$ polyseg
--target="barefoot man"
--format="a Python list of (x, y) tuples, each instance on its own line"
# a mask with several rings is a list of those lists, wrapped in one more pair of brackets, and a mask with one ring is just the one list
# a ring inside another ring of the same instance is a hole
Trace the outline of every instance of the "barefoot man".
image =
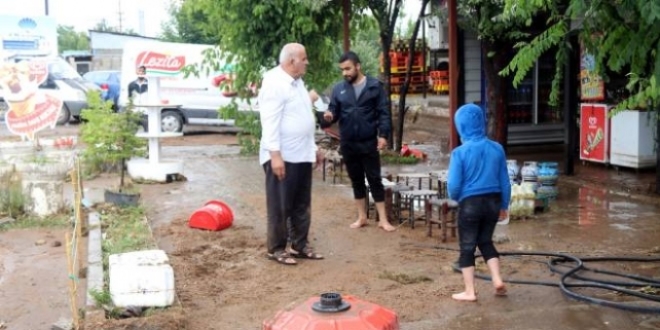
[(353, 228), (359, 228), (367, 225), (367, 221), (364, 198), (368, 198), (365, 182), (365, 175), (370, 188), (376, 207), (379, 219), (378, 226), (386, 231), (395, 231), (394, 227), (388, 222), (384, 201), (385, 194), (382, 182), (379, 150), (385, 149), (390, 131), (389, 103), (381, 82), (377, 79), (363, 74), (359, 58), (354, 52), (349, 51), (340, 57), (339, 67), (345, 80), (335, 85), (333, 89), (330, 103), (328, 109), (324, 114), (324, 119), (329, 122), (339, 122), (340, 132), (340, 146), (343, 159), (352, 184), (355, 202), (358, 212), (358, 219), (349, 226)]

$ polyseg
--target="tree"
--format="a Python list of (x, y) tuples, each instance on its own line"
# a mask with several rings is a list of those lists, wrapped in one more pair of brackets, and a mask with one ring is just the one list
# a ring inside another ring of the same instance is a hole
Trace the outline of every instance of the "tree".
[[(336, 46), (342, 31), (342, 0), (319, 1), (315, 0), (274, 0), (268, 1), (246, 0), (186, 0), (181, 4), (180, 11), (188, 13), (200, 13), (198, 17), (190, 22), (192, 27), (206, 35), (222, 36), (217, 50), (207, 54), (203, 70), (220, 69), (226, 61), (235, 64), (237, 69), (236, 78), (233, 82), (235, 86), (245, 86), (250, 82), (259, 82), (264, 69), (276, 65), (280, 49), (287, 42), (295, 41), (306, 45), (310, 62), (305, 80), (310, 87), (323, 90), (339, 78), (334, 68), (339, 54)], [(403, 4), (403, 0), (351, 0), (351, 15), (355, 26), (360, 26), (369, 16), (364, 12), (369, 8), (377, 23), (379, 33), (377, 37), (382, 54), (389, 54), (399, 13)], [(382, 77), (389, 99), (390, 56), (383, 56), (383, 68)], [(168, 31), (176, 39), (179, 32)]]
[(204, 11), (194, 4), (184, 6), (179, 3), (172, 3), (169, 9), (170, 20), (163, 24), (161, 38), (166, 41), (200, 44), (216, 45), (220, 43), (221, 37), (220, 33), (215, 33), (211, 31), (205, 31), (204, 26), (208, 26), (208, 17)]
[[(397, 20), (403, 4), (403, 0), (368, 0), (367, 4), (373, 15), (376, 19), (378, 23), (380, 33), (379, 34), (381, 47), (382, 63), (382, 80), (384, 84), (389, 101), (391, 93), (390, 83), (391, 71), (391, 60), (389, 56), (394, 35)], [(394, 142), (393, 137), (389, 139), (389, 147), (392, 148)], [(401, 144), (400, 140), (395, 150), (400, 150)], [(398, 120), (403, 121), (401, 115)]]
[(121, 29), (117, 27), (110, 25), (106, 19), (102, 19), (102, 20), (98, 22), (92, 30), (103, 32), (121, 33), (122, 34), (139, 36), (140, 34), (138, 33), (134, 30), (130, 28), (126, 29)]
[(430, 0), (422, 0), (422, 4), (419, 15), (413, 27), (411, 36), (408, 47), (409, 51), (407, 67), (405, 79), (400, 91), (398, 111), (398, 122), (397, 137), (396, 139), (397, 143), (395, 149), (398, 153), (402, 146), (405, 115), (409, 108), (406, 105), (406, 97), (411, 80), (411, 74), (413, 62), (412, 59), (415, 52), (415, 47), (420, 26), (426, 7)]
[(75, 31), (74, 26), (68, 26), (58, 25), (57, 29), (58, 37), (58, 48), (60, 52), (70, 50), (89, 50), (89, 39), (86, 33), (82, 32)]
[(116, 114), (112, 109), (112, 101), (103, 101), (99, 93), (92, 91), (87, 94), (88, 107), (82, 110), (81, 116), (85, 121), (81, 127), (81, 139), (87, 146), (83, 154), (84, 158), (93, 163), (108, 163), (112, 165), (118, 165), (120, 170), (120, 180), (118, 188), (118, 193), (124, 193), (130, 186), (125, 179), (125, 162), (133, 157), (143, 155), (146, 145), (146, 141), (135, 134), (138, 128), (141, 117), (140, 113), (135, 111), (131, 100), (128, 105), (126, 110)]
[[(361, 62), (361, 67), (364, 73), (374, 76), (378, 76), (380, 66), (379, 59), (379, 55), (381, 51), (381, 46), (379, 40), (379, 35), (378, 24), (375, 18), (369, 15), (366, 15), (362, 17), (353, 17), (351, 20), (351, 25), (353, 28), (354, 33), (351, 33), (351, 50), (355, 52), (359, 55)], [(343, 51), (342, 45), (337, 45), (337, 54), (344, 52)]]
[[(581, 23), (578, 35), (579, 40), (587, 52), (595, 56), (596, 71), (604, 75), (607, 70), (616, 73), (629, 75), (629, 82), (627, 87), (631, 95), (615, 107), (612, 116), (625, 109), (654, 110), (657, 119), (660, 112), (660, 28), (660, 4), (656, 1), (640, 0), (620, 1), (602, 1), (568, 0), (559, 2), (548, 0), (531, 1), (517, 0), (505, 0), (505, 18), (514, 20), (521, 19), (530, 20), (541, 12), (549, 13), (549, 25), (545, 31), (529, 42), (521, 44), (518, 53), (501, 74), (514, 74), (514, 84), (518, 84), (539, 57), (553, 47), (559, 48), (556, 54), (558, 66), (550, 101), (557, 101), (560, 88), (560, 82), (563, 77), (562, 68), (568, 61), (570, 25), (571, 21)], [(656, 170), (656, 193), (660, 194), (660, 170)], [(656, 133), (656, 152), (660, 166), (660, 144), (658, 140), (660, 135)], [(656, 126), (660, 133), (660, 125)]]
[(520, 30), (531, 25), (532, 21), (515, 18), (505, 20), (501, 18), (504, 8), (504, 0), (465, 0), (458, 2), (457, 10), (462, 20), (458, 22), (463, 28), (474, 32), (481, 41), (483, 58), (484, 71), (487, 83), (486, 87), (487, 99), (487, 116), (493, 120), (488, 120), (488, 135), (505, 147), (507, 143), (508, 133), (507, 114), (506, 110), (508, 81), (499, 74), (506, 66), (510, 58), (510, 54), (508, 52), (516, 41), (528, 35)]
[[(342, 28), (341, 7), (307, 0), (272, 0), (268, 1), (252, 0), (186, 0), (180, 9), (187, 12), (199, 12), (207, 18), (195, 23), (201, 31), (222, 36), (221, 42), (216, 49), (206, 52), (204, 63), (190, 71), (202, 70), (213, 72), (219, 71), (229, 63), (233, 65), (235, 78), (232, 82), (234, 90), (245, 91), (243, 87), (255, 83), (259, 84), (264, 71), (278, 64), (279, 53), (283, 45), (290, 42), (298, 42), (306, 46), (309, 63), (305, 80), (309, 88), (323, 90), (338, 78), (335, 68), (338, 56), (336, 45)], [(252, 134), (241, 138), (242, 148), (253, 151), (260, 138), (260, 131), (252, 129), (258, 125), (259, 116), (255, 113), (233, 111), (234, 107), (229, 107), (222, 113), (225, 117), (233, 115), (238, 127), (242, 122)], [(238, 94), (243, 98), (248, 95)]]

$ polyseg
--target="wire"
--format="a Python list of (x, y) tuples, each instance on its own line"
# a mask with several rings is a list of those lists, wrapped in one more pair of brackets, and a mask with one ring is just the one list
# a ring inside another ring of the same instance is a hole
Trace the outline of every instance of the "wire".
[[(649, 288), (660, 288), (660, 280), (637, 275), (620, 273), (612, 271), (586, 267), (584, 262), (660, 262), (660, 257), (579, 257), (565, 253), (530, 251), (532, 252), (499, 252), (500, 256), (517, 257), (531, 256), (536, 257), (547, 257), (552, 258), (545, 263), (552, 272), (561, 275), (560, 281), (540, 281), (513, 279), (504, 279), (505, 282), (515, 284), (549, 286), (558, 287), (565, 296), (576, 300), (629, 311), (645, 313), (660, 313), (660, 306), (643, 306), (639, 304), (630, 302), (620, 302), (598, 298), (581, 293), (575, 291), (580, 288), (593, 288), (611, 291), (639, 298), (651, 302), (660, 302), (660, 296), (656, 294), (651, 294), (624, 288), (626, 287)], [(583, 272), (590, 272), (634, 280), (634, 282), (628, 281), (614, 281), (592, 278), (579, 274)], [(401, 244), (421, 248), (428, 248), (458, 252), (459, 249), (444, 246), (405, 242)], [(476, 278), (491, 281), (491, 277), (480, 273), (475, 273)], [(462, 271), (455, 262), (452, 267), (457, 273)]]

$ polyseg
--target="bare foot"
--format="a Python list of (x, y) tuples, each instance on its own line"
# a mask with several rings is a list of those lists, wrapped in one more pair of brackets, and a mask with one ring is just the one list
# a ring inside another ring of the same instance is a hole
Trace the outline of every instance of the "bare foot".
[(477, 299), (475, 295), (469, 295), (465, 292), (461, 292), (461, 293), (454, 294), (452, 295), (452, 299), (459, 301), (462, 301), (475, 302)]
[(507, 289), (505, 285), (503, 284), (502, 284), (498, 286), (495, 286), (495, 295), (498, 296), (502, 297), (507, 296)]
[(391, 232), (396, 230), (396, 228), (387, 222), (379, 222), (378, 227), (383, 229), (384, 230), (388, 232)]
[(367, 220), (358, 219), (358, 220), (351, 224), (350, 227), (350, 228), (355, 229), (363, 227), (367, 225)]

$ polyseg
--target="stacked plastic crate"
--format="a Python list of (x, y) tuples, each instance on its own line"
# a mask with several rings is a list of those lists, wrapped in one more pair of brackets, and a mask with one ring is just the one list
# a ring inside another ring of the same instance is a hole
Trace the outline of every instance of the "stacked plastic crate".
[(424, 59), (421, 39), (417, 40), (415, 46), (415, 52), (410, 57), (409, 46), (410, 40), (397, 40), (393, 42), (392, 49), (389, 54), (391, 63), (391, 75), (390, 79), (391, 89), (393, 94), (399, 94), (405, 80), (408, 66), (410, 62), (412, 62), (410, 82), (408, 89), (408, 94), (422, 93), (426, 87), (427, 91), (429, 87), (429, 81), (424, 69)]

